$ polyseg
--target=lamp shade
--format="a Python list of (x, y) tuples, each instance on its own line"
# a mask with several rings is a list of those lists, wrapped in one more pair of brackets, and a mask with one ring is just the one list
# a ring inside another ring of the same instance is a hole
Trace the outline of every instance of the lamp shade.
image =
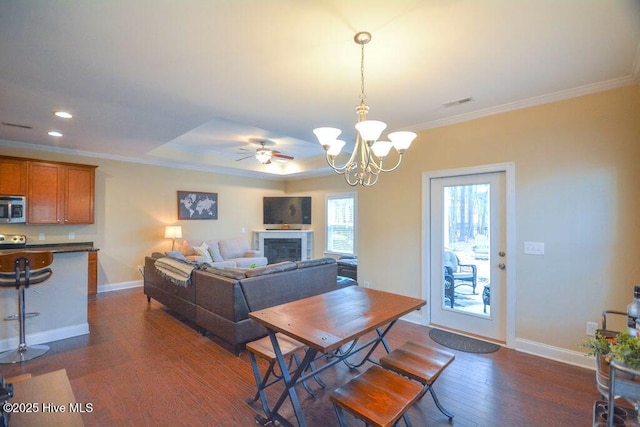
[(167, 238), (174, 238), (172, 239), (178, 238), (182, 238), (182, 230), (181, 226), (166, 226), (165, 230), (165, 234), (164, 237)]
[(399, 131), (395, 132), (389, 133), (388, 137), (392, 142), (394, 147), (398, 152), (403, 153), (409, 148), (412, 142), (417, 136), (415, 133), (406, 131)]
[(362, 139), (366, 141), (376, 141), (380, 136), (386, 127), (386, 125), (384, 122), (373, 120), (366, 120), (358, 122), (355, 126), (359, 133)]
[(314, 133), (318, 139), (319, 143), (326, 149), (328, 149), (341, 133), (340, 129), (329, 127), (322, 127), (314, 129)]
[(334, 140), (330, 145), (328, 149), (327, 150), (327, 154), (330, 156), (336, 156), (339, 154), (346, 143), (342, 140)]

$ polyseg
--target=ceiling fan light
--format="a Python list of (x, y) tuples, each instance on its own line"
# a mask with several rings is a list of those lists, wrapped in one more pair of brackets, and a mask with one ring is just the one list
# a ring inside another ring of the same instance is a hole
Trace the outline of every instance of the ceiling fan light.
[(371, 148), (374, 153), (378, 158), (382, 159), (386, 157), (390, 150), (393, 144), (389, 141), (383, 140), (378, 140), (373, 144)]
[(271, 151), (264, 149), (258, 149), (255, 156), (258, 161), (263, 164), (267, 164), (270, 162), (271, 156)]
[(367, 120), (358, 122), (355, 126), (359, 133), (362, 139), (366, 141), (376, 141), (380, 136), (386, 127), (385, 123), (381, 121), (371, 120)]
[(323, 146), (326, 151), (337, 138), (341, 133), (340, 129), (329, 127), (321, 127), (313, 130), (314, 133), (318, 139), (319, 143)]
[(410, 146), (413, 140), (417, 137), (416, 133), (405, 131), (399, 131), (395, 132), (389, 133), (388, 137), (392, 142), (395, 149), (401, 154), (405, 152)]
[(328, 150), (327, 148), (327, 154), (330, 156), (334, 157), (338, 155), (339, 154), (346, 143), (345, 141), (341, 140), (335, 140), (330, 143)]

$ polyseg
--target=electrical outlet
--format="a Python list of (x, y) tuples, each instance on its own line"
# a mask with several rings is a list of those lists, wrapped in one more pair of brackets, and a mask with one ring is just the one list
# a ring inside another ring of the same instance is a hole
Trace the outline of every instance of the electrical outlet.
[(363, 284), (364, 288), (370, 288), (370, 283), (368, 281), (364, 281)]
[(45, 233), (39, 233), (39, 239), (40, 241), (44, 241), (45, 239)]
[(598, 328), (598, 323), (594, 322), (587, 322), (586, 325), (586, 335), (589, 336), (595, 336), (596, 331)]
[(69, 232), (68, 235), (68, 239), (71, 240), (75, 240), (75, 232)]

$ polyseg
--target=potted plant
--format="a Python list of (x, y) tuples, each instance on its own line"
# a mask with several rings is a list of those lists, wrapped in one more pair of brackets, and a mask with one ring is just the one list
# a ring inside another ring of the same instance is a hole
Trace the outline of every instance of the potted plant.
[(599, 391), (604, 395), (608, 394), (609, 382), (609, 365), (612, 358), (627, 365), (631, 369), (640, 371), (640, 337), (634, 337), (625, 331), (613, 336), (606, 336), (597, 331), (595, 337), (585, 340), (582, 344), (583, 347), (588, 349), (587, 356), (596, 356), (596, 365), (597, 369), (596, 378)]

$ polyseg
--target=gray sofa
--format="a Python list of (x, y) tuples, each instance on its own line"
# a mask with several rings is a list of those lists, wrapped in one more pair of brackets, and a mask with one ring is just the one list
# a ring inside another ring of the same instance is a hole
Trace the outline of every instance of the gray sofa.
[(355, 285), (354, 281), (337, 281), (337, 263), (332, 257), (306, 261), (287, 262), (249, 269), (220, 269), (204, 267), (192, 271), (190, 283), (186, 286), (178, 286), (159, 273), (155, 266), (158, 258), (150, 256), (145, 258), (144, 281), (144, 291), (149, 301), (153, 298), (211, 335), (221, 345), (238, 355), (247, 343), (266, 335), (268, 331), (247, 316), (250, 312), (331, 291), (347, 285)]

